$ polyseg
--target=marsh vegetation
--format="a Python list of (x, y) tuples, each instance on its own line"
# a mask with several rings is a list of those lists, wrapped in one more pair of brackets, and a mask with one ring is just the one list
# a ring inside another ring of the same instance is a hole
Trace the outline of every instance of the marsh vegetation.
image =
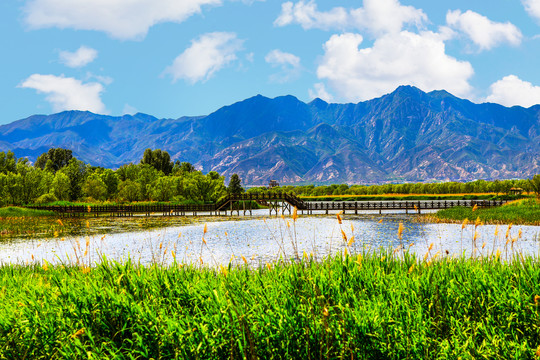
[(496, 252), (482, 258), (421, 256), (389, 250), (348, 255), (342, 253), (317, 261), (308, 256), (293, 262), (277, 262), (254, 268), (246, 266), (229, 266), (216, 269), (173, 263), (167, 266), (142, 266), (129, 261), (120, 263), (103, 260), (94, 268), (81, 265), (53, 266), (46, 263), (27, 266), (7, 265), (0, 267), (3, 300), (0, 309), (0, 341), (4, 357), (41, 359), (72, 358), (211, 358), (215, 359), (238, 358), (349, 358), (390, 359), (421, 358), (428, 359), (455, 358), (532, 359), (538, 352), (540, 313), (540, 268), (536, 258), (515, 256), (512, 262), (504, 262)]
[(457, 207), (441, 210), (435, 214), (426, 216), (427, 221), (440, 220), (438, 221), (460, 222), (466, 219), (474, 219), (479, 218), (483, 223), (500, 224), (519, 224), (540, 225), (540, 199), (529, 198), (510, 202), (500, 207), (476, 209), (463, 207)]

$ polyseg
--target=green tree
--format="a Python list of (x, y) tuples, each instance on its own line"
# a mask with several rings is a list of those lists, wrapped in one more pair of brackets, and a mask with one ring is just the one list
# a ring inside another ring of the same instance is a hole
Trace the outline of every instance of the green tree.
[(123, 165), (119, 168), (115, 172), (120, 181), (125, 181), (127, 180), (136, 181), (139, 173), (140, 167), (137, 165), (130, 163), (129, 164)]
[(140, 164), (146, 164), (151, 166), (155, 168), (156, 170), (161, 171), (166, 175), (170, 174), (173, 168), (173, 163), (170, 158), (168, 152), (160, 150), (161, 149), (152, 150), (148, 148), (144, 152), (143, 157)]
[(151, 200), (158, 201), (170, 201), (176, 193), (175, 191), (176, 185), (175, 179), (172, 177), (168, 177), (164, 176), (160, 177), (150, 185), (149, 193)]
[(190, 163), (188, 162), (181, 162), (181, 163), (177, 160), (174, 167), (173, 172), (173, 173), (178, 174), (188, 174), (196, 171), (195, 167)]
[(529, 180), (529, 182), (530, 186), (535, 193), (536, 193), (537, 197), (540, 197), (540, 174), (536, 174), (538, 175), (533, 176), (533, 178)]
[(70, 180), (68, 176), (62, 172), (57, 172), (54, 176), (51, 186), (52, 193), (58, 200), (63, 201), (69, 200), (70, 196)]
[(232, 174), (231, 179), (230, 177), (229, 185), (227, 189), (228, 194), (240, 194), (244, 192), (244, 190), (242, 186), (241, 185), (241, 180), (238, 175), (238, 174), (234, 173), (236, 174)]
[(22, 176), (18, 174), (12, 172), (8, 172), (7, 174), (0, 173), (0, 181), (1, 193), (2, 201), (4, 205), (9, 204), (16, 205), (21, 203), (22, 185)]
[(224, 184), (224, 177), (220, 176), (215, 172), (211, 172), (206, 176), (198, 171), (189, 174), (183, 178), (184, 197), (189, 199), (207, 202), (211, 201), (215, 201), (221, 197), (226, 192), (226, 188)]
[(12, 172), (15, 173), (16, 171), (16, 166), (17, 160), (13, 152), (11, 151), (6, 152), (8, 153), (0, 152), (0, 173), (7, 174), (8, 172)]
[(95, 200), (105, 200), (107, 196), (107, 187), (106, 185), (98, 174), (93, 174), (89, 176), (84, 182), (82, 187), (82, 191), (86, 196), (91, 198)]
[(138, 183), (129, 179), (125, 180), (126, 181), (121, 181), (119, 185), (119, 190), (118, 194), (121, 199), (131, 202), (141, 200), (141, 185)]
[(60, 148), (50, 148), (47, 153), (43, 153), (36, 159), (35, 166), (43, 169), (47, 168), (55, 172), (68, 165), (68, 164), (73, 157), (72, 150)]
[(39, 194), (43, 195), (45, 194), (52, 193), (52, 185), (55, 175), (50, 172), (42, 170), (38, 168), (36, 168), (36, 170), (41, 171), (42, 175), (38, 187), (39, 191)]
[(142, 200), (150, 200), (149, 192), (150, 188), (149, 185), (158, 179), (163, 173), (158, 172), (155, 168), (150, 165), (146, 164), (140, 164), (139, 167), (139, 172), (136, 180), (140, 185)]
[(22, 203), (28, 204), (29, 203), (33, 203), (39, 196), (43, 194), (40, 190), (40, 186), (41, 180), (43, 176), (44, 171), (38, 168), (29, 165), (27, 158), (23, 160), (19, 159), (17, 166), (17, 172), (21, 177), (20, 199)]
[(111, 199), (115, 198), (118, 192), (118, 189), (119, 179), (117, 175), (113, 170), (109, 169), (105, 169), (100, 175), (101, 179), (104, 183), (105, 184), (107, 189), (107, 193), (106, 198)]
[(81, 161), (75, 158), (71, 158), (66, 166), (60, 170), (69, 178), (69, 197), (71, 201), (76, 200), (80, 198), (82, 194), (82, 186), (84, 182), (86, 175), (86, 165)]

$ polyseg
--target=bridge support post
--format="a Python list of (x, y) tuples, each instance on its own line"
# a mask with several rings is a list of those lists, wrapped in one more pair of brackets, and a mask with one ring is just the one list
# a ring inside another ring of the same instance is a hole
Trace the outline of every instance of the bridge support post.
[(287, 211), (288, 211), (289, 215), (291, 215), (291, 205), (287, 202), (283, 201), (282, 204), (282, 214), (286, 213), (284, 212)]
[(279, 203), (276, 201), (269, 200), (268, 202), (269, 204), (269, 213), (271, 217), (273, 211), (274, 213), (275, 211), (276, 216), (278, 216), (279, 208)]

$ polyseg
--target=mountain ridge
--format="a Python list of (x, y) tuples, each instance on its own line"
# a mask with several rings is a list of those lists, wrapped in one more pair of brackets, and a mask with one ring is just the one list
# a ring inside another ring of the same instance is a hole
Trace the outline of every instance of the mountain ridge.
[(175, 119), (159, 119), (144, 113), (119, 116), (100, 115), (85, 111), (67, 111), (50, 115), (36, 115), (0, 126), (0, 151), (13, 150), (18, 157), (27, 157), (32, 160), (52, 146), (72, 149), (76, 157), (95, 166), (117, 167), (130, 162), (138, 162), (145, 148), (158, 148), (168, 151), (175, 160), (188, 161), (205, 172), (215, 170), (227, 176), (237, 172), (246, 184), (266, 184), (270, 178), (284, 183), (317, 182), (379, 183), (387, 181), (458, 180), (529, 177), (540, 172), (540, 105), (525, 108), (517, 106), (510, 108), (490, 103), (476, 104), (441, 90), (426, 93), (412, 86), (400, 86), (394, 92), (364, 102), (341, 104), (329, 103), (317, 98), (306, 104), (290, 94), (272, 99), (257, 95), (219, 109), (206, 116), (186, 116)]

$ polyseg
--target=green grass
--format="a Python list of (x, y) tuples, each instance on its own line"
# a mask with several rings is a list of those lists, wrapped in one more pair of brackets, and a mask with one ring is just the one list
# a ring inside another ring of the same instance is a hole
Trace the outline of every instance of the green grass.
[[(15, 238), (35, 239), (56, 237), (60, 238), (70, 236), (89, 236), (106, 233), (114, 233), (129, 232), (145, 230), (204, 223), (209, 219), (206, 217), (188, 216), (161, 216), (139, 217), (110, 217), (106, 216), (92, 217), (69, 217), (47, 216), (24, 216), (22, 217), (0, 217), (0, 242), (9, 240)], [(226, 217), (213, 217), (211, 221), (223, 221), (240, 220), (236, 218), (231, 218)]]
[(30, 209), (18, 207), (2, 207), (0, 210), (0, 218), (17, 217), (34, 217), (53, 216), (56, 214), (52, 211), (38, 210)]
[[(478, 218), (485, 223), (504, 223), (540, 225), (540, 202), (536, 199), (530, 198), (509, 203), (499, 207), (485, 208), (479, 208), (473, 212), (471, 207), (456, 207), (439, 211), (432, 216), (443, 221), (462, 221), (466, 219), (473, 220)], [(430, 215), (428, 218), (431, 219)]]
[(495, 259), (446, 259), (425, 263), (406, 253), (400, 260), (387, 251), (379, 254), (365, 254), (363, 258), (337, 256), (318, 262), (306, 260), (301, 263), (276, 264), (255, 269), (229, 267), (221, 271), (174, 265), (167, 267), (154, 266), (142, 267), (129, 262), (122, 264), (104, 261), (92, 269), (74, 266), (28, 266), (6, 265), (0, 267), (0, 358), (57, 359), (117, 358), (134, 359), (225, 359), (229, 358), (294, 359), (533, 359), (540, 339), (540, 266), (531, 257), (505, 264)]

